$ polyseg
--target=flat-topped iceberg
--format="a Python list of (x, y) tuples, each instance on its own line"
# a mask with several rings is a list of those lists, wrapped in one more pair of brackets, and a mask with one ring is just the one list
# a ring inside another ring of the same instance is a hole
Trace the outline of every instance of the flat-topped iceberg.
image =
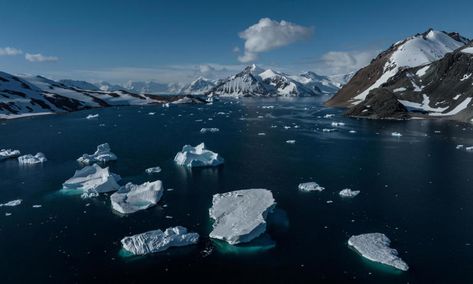
[(156, 205), (162, 196), (164, 190), (161, 182), (162, 181), (158, 180), (153, 182), (146, 182), (140, 185), (136, 185), (132, 183), (128, 183), (110, 196), (110, 198), (113, 210), (123, 214), (129, 214), (152, 207), (152, 206)]
[(381, 233), (369, 233), (367, 234), (363, 234), (350, 237), (348, 241), (348, 245), (352, 247), (357, 251), (364, 257), (372, 261), (384, 264), (398, 269), (406, 272), (409, 268), (407, 264), (398, 256), (397, 250), (390, 248), (390, 239), (385, 235)]
[(266, 231), (266, 218), (268, 213), (272, 211), (276, 204), (271, 191), (264, 189), (248, 189), (234, 191), (221, 194), (214, 194), (212, 202), (212, 206), (209, 211), (210, 217), (214, 220), (213, 229), (209, 236), (211, 238), (223, 240), (232, 245), (242, 243), (249, 242), (262, 234)]
[(108, 167), (102, 169), (98, 164), (94, 164), (91, 166), (87, 166), (79, 170), (76, 170), (74, 176), (67, 180), (63, 184), (63, 190), (70, 190), (78, 193), (79, 194), (83, 194), (83, 197), (91, 197), (96, 196), (100, 193), (115, 191), (119, 189), (120, 187), (117, 182), (120, 180), (120, 176), (117, 175), (110, 172)]
[(23, 165), (29, 165), (42, 163), (47, 161), (47, 159), (45, 155), (43, 153), (39, 152), (37, 154), (33, 156), (34, 155), (29, 154), (18, 157), (18, 162)]
[(110, 161), (117, 160), (117, 156), (113, 153), (112, 154), (111, 149), (108, 143), (103, 143), (105, 144), (98, 145), (97, 148), (96, 152), (93, 154), (85, 154), (76, 160), (82, 164), (89, 165), (95, 163), (104, 163)]
[(189, 233), (185, 227), (177, 226), (165, 230), (164, 232), (159, 229), (131, 236), (127, 236), (121, 240), (122, 248), (134, 255), (142, 255), (164, 251), (171, 247), (177, 247), (190, 245), (198, 243), (199, 235), (196, 233)]
[(356, 196), (361, 192), (357, 190), (352, 190), (348, 188), (346, 189), (344, 189), (339, 192), (339, 195), (342, 197), (348, 198), (352, 198)]
[(1, 149), (0, 152), (0, 161), (12, 158), (16, 158), (20, 156), (21, 154), (22, 153), (18, 150), (6, 149)]
[(318, 191), (320, 192), (324, 190), (325, 188), (320, 186), (320, 185), (315, 182), (306, 182), (298, 185), (298, 189), (303, 192), (307, 192)]
[(202, 143), (194, 147), (189, 145), (185, 145), (182, 149), (182, 151), (177, 153), (174, 160), (178, 165), (190, 167), (201, 167), (216, 166), (220, 165), (224, 163), (224, 159), (220, 155), (205, 148), (205, 144)]

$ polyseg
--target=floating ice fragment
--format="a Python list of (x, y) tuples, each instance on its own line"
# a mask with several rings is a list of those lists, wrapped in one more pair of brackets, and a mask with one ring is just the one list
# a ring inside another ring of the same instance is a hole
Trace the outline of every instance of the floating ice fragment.
[(128, 183), (110, 196), (111, 203), (114, 210), (120, 213), (125, 214), (130, 214), (142, 210), (149, 208), (157, 204), (162, 196), (164, 190), (161, 182), (162, 181), (158, 180), (153, 182), (146, 182), (140, 185), (136, 185), (131, 183)]
[(5, 149), (1, 149), (0, 152), (0, 161), (7, 159), (14, 158), (16, 158), (20, 156), (21, 154), (19, 150)]
[(0, 204), (0, 207), (4, 206), (9, 207), (14, 207), (20, 205), (22, 203), (22, 199), (16, 199), (18, 200), (14, 200), (4, 203), (5, 204)]
[(324, 190), (325, 188), (320, 186), (320, 185), (315, 182), (305, 182), (307, 183), (302, 183), (298, 185), (298, 189), (303, 192), (319, 191), (320, 192)]
[(289, 144), (295, 144), (296, 142), (296, 140), (287, 140), (286, 143)]
[(201, 128), (200, 133), (204, 134), (207, 133), (212, 133), (219, 132), (219, 128)]
[(397, 132), (392, 132), (391, 135), (396, 137), (400, 137), (403, 135), (401, 133)]
[(87, 166), (82, 169), (76, 171), (73, 177), (72, 177), (63, 183), (63, 190), (75, 192), (79, 194), (83, 194), (83, 198), (87, 198), (96, 196), (100, 193), (110, 192), (113, 191), (118, 190), (120, 186), (118, 185), (117, 181), (120, 180), (120, 176), (109, 172), (109, 167), (103, 168), (96, 164), (91, 165), (93, 166)]
[(158, 166), (154, 167), (148, 168), (144, 171), (148, 174), (159, 173), (161, 172), (161, 168)]
[(39, 152), (37, 154), (33, 156), (34, 155), (29, 154), (18, 157), (18, 160), (19, 164), (25, 165), (29, 165), (42, 163), (47, 161), (47, 159), (43, 153)]
[(99, 114), (90, 114), (88, 115), (87, 115), (86, 119), (92, 119), (100, 117), (99, 116)]
[(336, 127), (343, 126), (346, 124), (342, 122), (332, 122), (331, 125), (332, 127)]
[(177, 153), (174, 160), (178, 165), (190, 167), (199, 167), (216, 166), (220, 165), (224, 163), (224, 159), (218, 154), (206, 149), (204, 143), (202, 143), (194, 147), (189, 145), (185, 145), (182, 149), (182, 151)]
[(117, 160), (117, 156), (113, 153), (112, 154), (111, 149), (108, 143), (103, 143), (105, 144), (98, 145), (97, 148), (96, 152), (93, 154), (83, 154), (79, 159), (78, 157), (77, 161), (82, 164), (89, 165), (95, 163), (104, 163), (110, 161)]
[(344, 189), (339, 192), (339, 195), (342, 197), (348, 198), (352, 198), (356, 196), (361, 192), (357, 190), (352, 190), (348, 188), (346, 189)]

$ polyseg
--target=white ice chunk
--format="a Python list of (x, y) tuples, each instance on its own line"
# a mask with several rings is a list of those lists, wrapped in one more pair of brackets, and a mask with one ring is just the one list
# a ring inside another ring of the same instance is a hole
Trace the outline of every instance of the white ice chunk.
[(21, 164), (26, 165), (37, 164), (42, 163), (47, 161), (47, 159), (43, 153), (39, 152), (37, 154), (33, 156), (34, 155), (29, 154), (18, 157), (18, 162)]
[(152, 167), (145, 170), (146, 173), (148, 174), (159, 173), (161, 172), (161, 168), (158, 166), (154, 167)]
[(262, 234), (266, 231), (266, 217), (268, 213), (272, 211), (276, 204), (271, 191), (264, 189), (248, 189), (234, 191), (221, 194), (214, 194), (212, 202), (212, 206), (209, 211), (210, 217), (214, 220), (213, 229), (209, 236), (212, 238), (223, 240), (232, 245), (242, 243), (249, 242)]
[(207, 133), (212, 133), (219, 132), (219, 129), (217, 128), (201, 128), (200, 133), (204, 134)]
[(348, 188), (346, 189), (344, 189), (339, 192), (339, 195), (342, 197), (348, 198), (352, 198), (356, 196), (361, 192), (357, 190), (352, 190)]
[(78, 162), (82, 164), (89, 165), (95, 163), (104, 163), (110, 161), (117, 160), (117, 156), (113, 153), (111, 151), (110, 147), (108, 143), (103, 143), (105, 144), (98, 145), (95, 153), (90, 155), (91, 154), (83, 154), (83, 156), (77, 159)]
[(303, 192), (319, 191), (320, 192), (324, 190), (325, 188), (320, 186), (320, 185), (315, 182), (305, 182), (307, 183), (302, 183), (298, 185), (298, 189)]
[(153, 182), (146, 182), (140, 185), (129, 183), (122, 187), (116, 192), (112, 194), (110, 198), (113, 209), (123, 214), (130, 214), (142, 210), (149, 208), (157, 204), (162, 196), (164, 190), (161, 182), (162, 181), (158, 180)]
[(332, 122), (331, 125), (332, 127), (336, 127), (343, 126), (346, 124), (342, 122)]
[(117, 182), (120, 178), (119, 176), (110, 172), (108, 167), (102, 169), (98, 164), (94, 164), (91, 166), (87, 166), (82, 169), (76, 171), (73, 177), (72, 177), (63, 183), (63, 190), (73, 190), (78, 192), (84, 194), (83, 197), (93, 197), (98, 195), (98, 193), (102, 193), (114, 191), (118, 190), (120, 187)]
[(14, 200), (4, 203), (5, 204), (0, 204), (0, 207), (4, 206), (11, 207), (17, 206), (21, 204), (22, 203), (22, 199), (16, 199), (18, 200)]
[(0, 152), (0, 161), (11, 158), (16, 158), (20, 156), (21, 154), (19, 150), (5, 149), (1, 149)]
[(398, 256), (397, 250), (390, 248), (390, 241), (388, 237), (381, 233), (369, 233), (350, 237), (348, 241), (348, 245), (352, 247), (357, 251), (364, 257), (372, 261), (377, 262), (394, 267), (403, 271), (407, 271), (409, 268), (407, 264)]
[(392, 132), (391, 135), (396, 137), (400, 137), (403, 135), (401, 133), (397, 132)]
[(289, 144), (295, 144), (296, 142), (296, 140), (287, 140), (286, 143)]
[(135, 255), (142, 255), (164, 251), (171, 247), (187, 246), (198, 242), (199, 236), (197, 233), (189, 233), (185, 227), (177, 226), (165, 230), (164, 232), (159, 229), (123, 238), (121, 241), (123, 249)]
[(94, 119), (99, 117), (99, 114), (91, 114), (87, 115), (86, 119)]
[(185, 145), (182, 149), (182, 151), (177, 153), (174, 160), (178, 165), (190, 167), (197, 167), (216, 166), (220, 165), (224, 163), (224, 159), (218, 154), (206, 149), (204, 143), (202, 143), (194, 147), (189, 145)]

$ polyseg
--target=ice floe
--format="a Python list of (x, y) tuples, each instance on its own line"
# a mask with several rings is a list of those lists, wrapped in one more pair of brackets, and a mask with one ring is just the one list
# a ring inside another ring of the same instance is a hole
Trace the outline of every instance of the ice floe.
[(352, 198), (356, 196), (361, 192), (357, 190), (352, 190), (348, 188), (346, 189), (344, 189), (339, 192), (339, 194), (341, 197), (348, 198)]
[(295, 144), (296, 142), (296, 140), (287, 140), (286, 143), (289, 144)]
[(185, 227), (177, 226), (165, 230), (164, 232), (159, 229), (123, 238), (121, 242), (123, 249), (134, 255), (144, 255), (164, 251), (171, 247), (177, 247), (190, 245), (198, 243), (199, 235), (196, 233), (189, 233)]
[(403, 135), (401, 133), (397, 132), (393, 132), (392, 131), (391, 136), (397, 137), (401, 137)]
[(218, 129), (220, 128), (201, 128), (200, 133), (204, 134), (207, 133), (213, 133), (221, 131)]
[(99, 117), (99, 114), (91, 114), (87, 115), (86, 119), (94, 119)]
[(0, 152), (0, 161), (7, 159), (14, 158), (20, 157), (21, 153), (19, 150), (5, 149), (1, 149)]
[(365, 234), (357, 235), (350, 237), (348, 241), (348, 245), (352, 247), (357, 251), (364, 257), (372, 261), (384, 264), (398, 269), (406, 272), (409, 268), (407, 264), (398, 256), (398, 251), (389, 247), (391, 242), (387, 236), (381, 233), (369, 233)]
[(266, 231), (266, 220), (267, 214), (271, 212), (276, 204), (271, 191), (264, 189), (247, 189), (229, 192), (221, 194), (214, 194), (212, 202), (212, 206), (209, 211), (210, 217), (214, 220), (213, 229), (209, 236), (210, 238), (219, 239), (227, 242), (232, 245), (249, 242), (262, 234)]
[(220, 155), (205, 148), (205, 144), (202, 143), (194, 147), (189, 145), (185, 145), (182, 149), (182, 151), (177, 153), (174, 160), (178, 165), (190, 167), (201, 167), (216, 166), (220, 165), (224, 163), (224, 159)]
[(63, 191), (72, 191), (73, 193), (82, 194), (82, 197), (92, 197), (96, 196), (100, 193), (115, 191), (119, 189), (120, 187), (117, 182), (120, 180), (120, 176), (117, 175), (110, 172), (108, 167), (102, 169), (98, 164), (94, 164), (91, 166), (87, 166), (79, 170), (76, 170), (74, 176), (67, 180), (63, 184)]
[(15, 199), (17, 200), (13, 200), (2, 204), (0, 204), (0, 207), (4, 206), (9, 207), (14, 207), (20, 205), (22, 203), (22, 199)]
[(154, 167), (148, 168), (144, 171), (148, 174), (159, 173), (161, 172), (161, 168), (158, 166)]
[(331, 125), (332, 127), (336, 127), (343, 126), (346, 124), (342, 122), (332, 122)]
[(94, 154), (83, 154), (79, 159), (78, 157), (77, 161), (82, 164), (89, 165), (95, 163), (104, 163), (110, 161), (117, 160), (117, 156), (113, 153), (112, 154), (111, 149), (108, 143), (104, 143), (97, 146), (97, 149)]
[(132, 183), (128, 183), (110, 196), (110, 198), (113, 210), (123, 214), (130, 214), (142, 210), (149, 208), (157, 204), (161, 198), (164, 190), (161, 182), (162, 181), (158, 180), (153, 182), (146, 182), (140, 185), (136, 185)]
[(39, 152), (37, 154), (33, 156), (34, 155), (29, 154), (18, 157), (18, 162), (23, 165), (29, 165), (42, 163), (47, 161), (47, 159), (45, 155), (43, 153)]
[(325, 188), (320, 186), (320, 185), (315, 182), (304, 182), (306, 183), (301, 183), (298, 185), (298, 189), (303, 192), (307, 192), (318, 191), (320, 192), (324, 190)]

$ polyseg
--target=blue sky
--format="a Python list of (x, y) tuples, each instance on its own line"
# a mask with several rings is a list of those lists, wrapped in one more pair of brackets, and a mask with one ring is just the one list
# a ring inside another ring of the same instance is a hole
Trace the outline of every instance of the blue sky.
[[(200, 75), (213, 77), (231, 73), (247, 64), (255, 63), (289, 72), (310, 70), (326, 74), (348, 72), (361, 66), (379, 51), (388, 47), (391, 43), (431, 27), (441, 30), (456, 31), (473, 39), (473, 0), (445, 1), (317, 1), (313, 0), (231, 1), (127, 1), (117, 0), (113, 1), (97, 0), (68, 1), (48, 0), (42, 1), (0, 0), (0, 50), (9, 47), (23, 52), (13, 55), (0, 55), (0, 70), (13, 73), (41, 74), (55, 78), (71, 78), (120, 82), (128, 80), (184, 81)], [(269, 18), (277, 29), (283, 20), (300, 29), (276, 46), (270, 45), (280, 39), (270, 36), (267, 48), (257, 50), (261, 42), (257, 35), (249, 33), (248, 38), (242, 38), (242, 32), (259, 23), (262, 18)], [(245, 49), (245, 40), (255, 39), (258, 44), (249, 49)], [(241, 60), (246, 53), (249, 60)]]

